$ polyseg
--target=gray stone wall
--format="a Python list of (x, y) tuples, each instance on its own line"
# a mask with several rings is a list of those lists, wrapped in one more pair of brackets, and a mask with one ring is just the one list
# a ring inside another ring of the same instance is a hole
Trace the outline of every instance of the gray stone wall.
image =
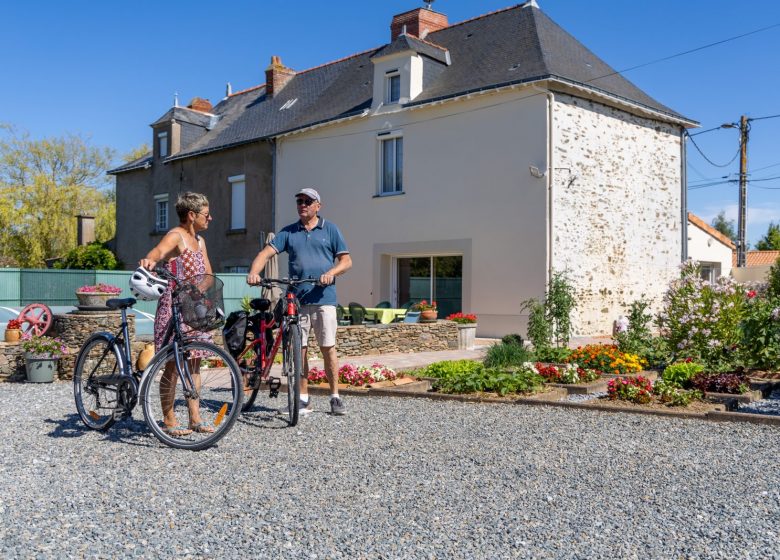
[[(458, 348), (458, 328), (456, 323), (449, 321), (438, 321), (434, 323), (395, 323), (387, 325), (367, 326), (347, 326), (339, 327), (337, 333), (337, 352), (340, 357), (351, 356), (377, 355), (395, 352), (415, 352), (438, 351), (454, 349)], [(319, 348), (312, 332), (309, 338), (309, 348), (312, 355), (319, 355)]]

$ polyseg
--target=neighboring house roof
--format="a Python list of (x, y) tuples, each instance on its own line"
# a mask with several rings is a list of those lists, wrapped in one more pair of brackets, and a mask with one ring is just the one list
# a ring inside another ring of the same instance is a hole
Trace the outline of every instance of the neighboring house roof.
[(127, 172), (151, 166), (153, 158), (151, 152), (137, 159), (127, 163), (119, 167), (107, 171), (107, 174), (115, 174)]
[(702, 220), (702, 219), (690, 212), (688, 214), (688, 221), (725, 245), (733, 251), (737, 248), (731, 239), (719, 231)]
[[(766, 250), (764, 251), (756, 250), (746, 252), (746, 262), (745, 266), (748, 267), (772, 265), (780, 258), (780, 251), (774, 250)], [(737, 267), (737, 255), (735, 251), (732, 255), (732, 266)]]
[(298, 73), (272, 97), (266, 96), (265, 88), (260, 86), (230, 95), (212, 109), (218, 120), (209, 131), (187, 148), (167, 158), (168, 162), (277, 136), (324, 123), (362, 115), (372, 106), (374, 72), (371, 57), (411, 49), (444, 64), (443, 68), (420, 95), (405, 106), (416, 106), (471, 93), (531, 82), (551, 80), (563, 85), (582, 88), (636, 105), (686, 126), (699, 124), (682, 116), (650, 97), (610, 67), (555, 23), (531, 1), (526, 3), (464, 21), (428, 34), (424, 40), (403, 34), (387, 45)]

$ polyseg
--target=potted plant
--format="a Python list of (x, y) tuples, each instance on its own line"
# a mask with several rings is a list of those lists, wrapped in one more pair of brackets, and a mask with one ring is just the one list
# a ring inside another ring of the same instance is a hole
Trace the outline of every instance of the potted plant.
[(27, 378), (28, 382), (33, 382), (37, 383), (53, 381), (59, 358), (68, 353), (68, 349), (60, 338), (54, 338), (46, 336), (36, 336), (26, 333), (22, 337), (22, 348), (25, 354), (25, 359)]
[(99, 283), (95, 285), (86, 285), (81, 287), (76, 290), (76, 295), (79, 302), (79, 309), (104, 309), (107, 300), (118, 296), (122, 292), (121, 288), (113, 285), (103, 283)]
[(418, 303), (414, 304), (413, 308), (420, 311), (420, 321), (427, 322), (436, 321), (438, 312), (437, 303), (434, 301), (428, 302), (424, 299)]
[(5, 342), (11, 343), (15, 343), (19, 341), (21, 337), (22, 333), (21, 329), (22, 327), (22, 322), (16, 318), (9, 320), (5, 331), (4, 338)]
[(476, 331), (477, 323), (477, 316), (474, 314), (466, 314), (459, 312), (447, 316), (446, 319), (458, 323), (458, 348), (461, 349), (473, 350), (475, 346)]

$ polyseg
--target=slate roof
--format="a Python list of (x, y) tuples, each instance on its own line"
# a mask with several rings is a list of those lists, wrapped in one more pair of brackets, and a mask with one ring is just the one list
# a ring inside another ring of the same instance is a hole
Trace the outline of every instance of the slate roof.
[[(423, 40), (407, 35), (398, 37), (390, 44), (298, 73), (272, 98), (266, 97), (264, 85), (235, 93), (219, 103), (212, 112), (220, 118), (212, 129), (186, 149), (166, 159), (172, 161), (273, 137), (284, 133), (343, 118), (360, 115), (372, 106), (373, 84), (373, 65), (370, 58), (410, 48), (445, 65), (417, 98), (406, 106), (412, 106), (509, 85), (545, 80), (554, 80), (583, 87), (631, 102), (691, 126), (698, 123), (682, 116), (653, 99), (620, 75), (545, 15), (533, 1), (458, 23), (430, 34)], [(112, 172), (127, 170), (120, 167)]]

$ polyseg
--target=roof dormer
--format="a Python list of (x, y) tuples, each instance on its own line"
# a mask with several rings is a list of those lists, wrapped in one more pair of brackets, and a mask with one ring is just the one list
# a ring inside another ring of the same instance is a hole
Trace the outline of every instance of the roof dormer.
[(372, 56), (371, 60), (374, 65), (374, 85), (372, 109), (383, 107), (401, 106), (412, 101), (423, 91), (425, 83), (451, 63), (449, 51), (442, 47), (419, 39), (404, 32)]

